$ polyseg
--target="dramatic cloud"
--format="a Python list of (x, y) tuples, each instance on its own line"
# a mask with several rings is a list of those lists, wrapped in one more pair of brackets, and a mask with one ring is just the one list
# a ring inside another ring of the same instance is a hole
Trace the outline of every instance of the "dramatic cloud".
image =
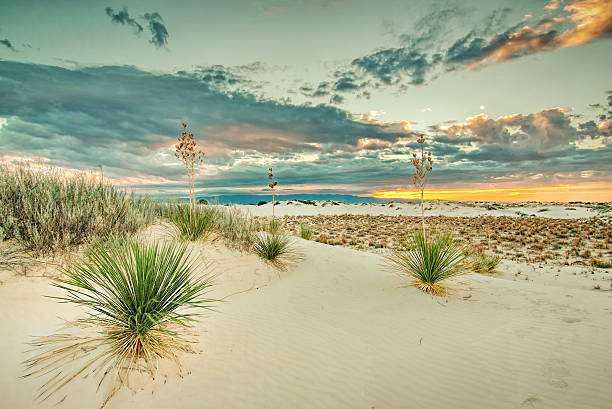
[[(445, 41), (451, 34), (448, 28), (451, 21), (464, 16), (468, 11), (457, 8), (448, 8), (434, 11), (415, 22), (414, 33), (397, 35), (392, 24), (388, 30), (401, 43), (400, 47), (382, 48), (364, 56), (353, 59), (347, 67), (337, 70), (334, 74), (335, 85), (332, 81), (323, 82), (317, 86), (309, 86), (304, 95), (315, 97), (329, 95), (332, 91), (340, 93), (362, 91), (373, 86), (397, 85), (401, 88), (411, 85), (421, 85), (445, 72), (466, 69), (472, 69), (491, 63), (500, 62), (540, 52), (579, 45), (597, 39), (609, 38), (612, 34), (612, 2), (608, 0), (575, 0), (566, 5), (559, 1), (553, 1), (546, 8), (546, 15), (536, 18), (529, 16), (517, 24), (504, 28), (510, 9), (506, 8), (496, 10), (480, 21), (476, 28), (449, 43)], [(350, 81), (337, 83), (342, 77), (348, 77)]]
[(121, 10), (115, 13), (111, 7), (106, 7), (105, 12), (110, 17), (112, 22), (114, 23), (131, 26), (136, 29), (137, 33), (142, 33), (143, 29), (142, 25), (140, 24), (134, 19), (130, 17), (128, 11), (127, 7), (125, 7)]
[[(418, 147), (411, 122), (384, 122), (384, 112), (373, 111), (358, 116), (328, 105), (298, 105), (259, 98), (240, 89), (247, 80), (223, 66), (200, 67), (193, 71), (170, 74), (155, 74), (127, 66), (90, 67), (71, 69), (6, 61), (0, 63), (0, 156), (46, 158), (53, 164), (80, 169), (94, 169), (103, 164), (105, 174), (125, 186), (139, 186), (154, 193), (171, 193), (183, 188), (184, 173), (172, 154), (172, 146), (184, 120), (202, 143), (207, 156), (201, 179), (212, 192), (233, 188), (255, 191), (265, 188), (265, 169), (272, 164), (287, 189), (344, 189), (348, 192), (362, 192), (407, 185), (409, 172), (408, 159)], [(436, 157), (437, 165), (431, 182), (440, 185), (491, 181), (521, 172), (552, 174), (598, 170), (597, 177), (604, 178), (610, 175), (609, 158), (611, 154), (609, 107), (597, 106), (601, 114), (594, 120), (581, 119), (558, 107), (531, 114), (516, 114), (495, 118), (479, 115), (460, 123), (438, 125), (429, 132), (428, 147)]]
[(169, 34), (164, 24), (163, 25), (163, 20), (160, 14), (156, 12), (144, 14), (144, 18), (148, 23), (148, 27), (152, 35), (150, 42), (156, 46), (161, 47), (167, 45)]
[(12, 43), (7, 39), (2, 39), (4, 40), (0, 40), (0, 44), (1, 44), (9, 49), (13, 51), (16, 51)]

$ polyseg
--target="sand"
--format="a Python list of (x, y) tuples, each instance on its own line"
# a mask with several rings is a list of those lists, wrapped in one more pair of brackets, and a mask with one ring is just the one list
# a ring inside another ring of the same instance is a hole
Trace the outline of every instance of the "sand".
[[(529, 277), (541, 275), (550, 279), (516, 279), (515, 270), (534, 267), (504, 262), (498, 275), (467, 274), (452, 280), (453, 294), (449, 299), (431, 297), (405, 285), (404, 279), (385, 271), (381, 255), (295, 239), (305, 258), (288, 272), (279, 273), (252, 255), (237, 253), (218, 243), (194, 245), (195, 256), (207, 258), (218, 277), (213, 296), (227, 299), (197, 325), (202, 353), (184, 358), (191, 373), (183, 378), (162, 376), (135, 394), (125, 389), (113, 399), (107, 408), (176, 408), (273, 409), (298, 408), (497, 409), (577, 409), (612, 408), (610, 343), (612, 339), (612, 291), (596, 290), (566, 278), (552, 279), (544, 272), (529, 272)], [(57, 294), (47, 278), (18, 276), (4, 272), (0, 276), (0, 352), (3, 362), (0, 368), (0, 408), (20, 409), (53, 406), (54, 400), (40, 405), (34, 402), (37, 381), (19, 379), (25, 346), (31, 335), (48, 334), (58, 327), (61, 318), (74, 318), (79, 310), (43, 296)], [(78, 381), (58, 408), (95, 408), (102, 399), (91, 379)], [(164, 227), (157, 227), (155, 234), (163, 234)]]
[[(581, 218), (597, 216), (599, 214), (595, 206), (590, 204), (544, 203), (529, 202), (519, 203), (471, 202), (459, 201), (427, 200), (425, 204), (426, 216), (446, 216), (465, 217), (488, 216), (535, 216), (549, 218)], [(275, 206), (275, 212), (276, 216), (339, 215), (349, 214), (364, 215), (388, 215), (421, 216), (419, 202), (358, 203), (352, 204), (330, 201), (313, 201), (309, 204), (294, 200), (278, 202)], [(272, 202), (260, 206), (252, 205), (242, 205), (238, 207), (254, 216), (269, 216), (272, 212)]]

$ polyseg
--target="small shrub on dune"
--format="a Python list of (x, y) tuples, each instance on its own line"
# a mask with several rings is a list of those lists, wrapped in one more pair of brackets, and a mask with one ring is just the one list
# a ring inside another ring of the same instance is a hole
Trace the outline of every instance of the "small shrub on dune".
[(170, 216), (170, 221), (174, 226), (178, 239), (185, 241), (195, 241), (205, 239), (216, 229), (219, 215), (216, 209), (206, 206), (198, 206), (178, 205)]
[(391, 255), (386, 257), (388, 266), (391, 270), (411, 279), (411, 284), (426, 293), (437, 296), (443, 296), (448, 294), (448, 290), (441, 281), (462, 273), (465, 267), (465, 249), (448, 234), (432, 234), (425, 236), (422, 232), (418, 232), (392, 251)]
[(109, 242), (99, 241), (89, 246), (82, 260), (66, 270), (64, 278), (58, 279), (54, 285), (65, 291), (65, 295), (56, 298), (63, 302), (79, 305), (87, 310), (87, 315), (71, 324), (73, 332), (35, 338), (32, 344), (38, 354), (25, 361), (27, 372), (24, 376), (44, 376), (49, 379), (41, 388), (39, 399), (44, 400), (54, 395), (79, 376), (97, 375), (99, 387), (106, 381), (109, 391), (102, 406), (124, 385), (128, 385), (131, 376), (149, 376), (154, 379), (160, 360), (171, 360), (180, 367), (179, 353), (195, 353), (189, 329), (199, 314), (197, 310), (208, 308), (212, 300), (202, 297), (212, 281), (207, 277), (195, 278), (193, 265), (184, 246), (170, 242), (149, 244), (137, 240), (117, 239)]
[(300, 257), (299, 253), (294, 249), (292, 240), (288, 235), (282, 234), (260, 233), (255, 235), (254, 246), (254, 250), (257, 255), (264, 260), (282, 269), (292, 262), (297, 261)]
[(501, 260), (500, 256), (496, 255), (490, 255), (483, 252), (476, 252), (470, 255), (469, 266), (471, 271), (482, 274), (489, 274), (494, 273)]
[(314, 234), (313, 231), (310, 226), (309, 226), (305, 224), (300, 224), (299, 231), (299, 236), (304, 239), (307, 240), (312, 240)]

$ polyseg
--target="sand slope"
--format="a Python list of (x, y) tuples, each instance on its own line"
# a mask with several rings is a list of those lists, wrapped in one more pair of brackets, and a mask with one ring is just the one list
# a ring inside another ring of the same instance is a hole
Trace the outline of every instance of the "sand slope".
[[(183, 379), (171, 378), (164, 384), (159, 380), (141, 393), (122, 392), (108, 408), (279, 408), (292, 408), (513, 409), (517, 408), (562, 409), (612, 408), (610, 342), (612, 338), (612, 297), (610, 292), (564, 288), (470, 274), (454, 280), (458, 290), (449, 301), (431, 298), (411, 288), (400, 288), (404, 281), (382, 269), (379, 255), (297, 240), (306, 258), (298, 267), (278, 278), (272, 270), (251, 256), (241, 256), (217, 246), (205, 249), (220, 270), (224, 265), (230, 273), (220, 276), (216, 297), (252, 288), (232, 296), (198, 326), (203, 352), (185, 360), (193, 373)], [(52, 292), (43, 278), (12, 278), (0, 285), (0, 352), (4, 360), (0, 372), (0, 407), (15, 409), (52, 406), (34, 404), (35, 382), (19, 379), (21, 352), (30, 334), (46, 333), (57, 326), (57, 315), (70, 318), (76, 311), (41, 296)], [(80, 384), (58, 408), (94, 408), (100, 397), (90, 379)]]

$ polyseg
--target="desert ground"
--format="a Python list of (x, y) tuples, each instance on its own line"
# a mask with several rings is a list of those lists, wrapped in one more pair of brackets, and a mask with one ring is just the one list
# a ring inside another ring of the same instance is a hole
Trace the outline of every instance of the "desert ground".
[[(192, 256), (202, 261), (198, 274), (214, 274), (216, 284), (209, 296), (222, 300), (196, 324), (200, 354), (184, 356), (185, 375), (180, 377), (170, 369), (154, 380), (121, 391), (106, 407), (111, 408), (237, 408), (491, 409), (612, 409), (612, 396), (609, 383), (612, 373), (612, 301), (610, 259), (610, 223), (603, 206), (555, 204), (489, 205), (436, 202), (426, 208), (428, 225), (450, 230), (474, 244), (503, 257), (495, 273), (486, 275), (470, 273), (450, 279), (451, 296), (434, 298), (410, 286), (407, 280), (386, 270), (383, 256), (399, 237), (419, 225), (418, 206), (407, 203), (352, 205), (317, 202), (313, 204), (292, 202), (275, 205), (275, 213), (286, 229), (293, 232), (299, 224), (308, 223), (316, 233), (313, 240), (294, 239), (302, 258), (282, 272), (253, 255), (226, 248), (220, 240), (191, 243)], [(79, 379), (62, 394), (41, 404), (34, 402), (39, 379), (19, 379), (31, 336), (48, 334), (79, 314), (79, 308), (47, 298), (61, 291), (50, 285), (50, 277), (58, 274), (57, 265), (43, 262), (21, 275), (11, 271), (0, 271), (0, 351), (4, 360), (0, 368), (1, 408), (22, 409), (38, 407), (96, 408), (103, 399), (94, 379)], [(169, 237), (169, 227), (163, 224), (151, 227), (141, 234), (150, 240)], [(269, 217), (272, 204), (240, 207), (255, 216)]]

